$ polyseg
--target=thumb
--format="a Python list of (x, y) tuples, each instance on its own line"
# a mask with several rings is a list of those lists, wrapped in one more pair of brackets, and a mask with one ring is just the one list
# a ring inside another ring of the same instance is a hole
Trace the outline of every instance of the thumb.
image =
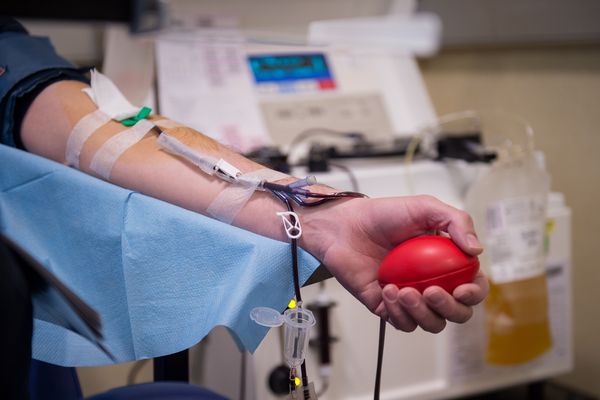
[(448, 233), (453, 241), (466, 253), (472, 255), (477, 255), (482, 253), (483, 247), (478, 239), (471, 216), (465, 212), (449, 205), (431, 196), (417, 196), (417, 201), (419, 202), (418, 213), (414, 216), (421, 219), (425, 224), (424, 228), (431, 229), (438, 229)]

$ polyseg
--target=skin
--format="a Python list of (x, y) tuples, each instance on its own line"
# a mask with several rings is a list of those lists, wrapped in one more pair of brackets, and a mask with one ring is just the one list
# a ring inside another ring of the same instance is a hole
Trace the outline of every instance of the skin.
[[(299, 244), (324, 263), (337, 280), (372, 312), (382, 317), (398, 329), (409, 332), (420, 326), (424, 330), (436, 333), (442, 331), (448, 321), (463, 323), (472, 316), (472, 307), (484, 299), (488, 290), (487, 278), (480, 272), (472, 283), (461, 285), (451, 295), (438, 287), (430, 287), (422, 295), (412, 288), (399, 290), (393, 285), (388, 285), (382, 289), (377, 282), (377, 269), (383, 257), (397, 245), (407, 239), (436, 231), (446, 232), (461, 249), (471, 255), (481, 254), (482, 250), (469, 215), (430, 196), (413, 196), (381, 199), (356, 199), (332, 202), (316, 208), (297, 207), (304, 233)], [(162, 151), (155, 142), (156, 136), (150, 133), (137, 144), (126, 151), (115, 164), (110, 179), (112, 183), (158, 198), (203, 214), (212, 201), (228, 184), (204, 174), (187, 162)], [(48, 86), (33, 102), (24, 119), (21, 129), (22, 140), (28, 151), (64, 163), (64, 149), (70, 131), (80, 118), (97, 108), (81, 90), (87, 85), (71, 81), (61, 81)], [(234, 225), (277, 240), (286, 240), (280, 220), (274, 213), (284, 210), (282, 204), (268, 193), (257, 192), (235, 218)], [(244, 173), (264, 168), (190, 128), (167, 129), (173, 136), (202, 152), (228, 161)], [(94, 133), (84, 146), (80, 159), (80, 170), (93, 175), (89, 165), (94, 154), (105, 141), (125, 128), (112, 120)], [(311, 187), (312, 191), (330, 192), (334, 190), (327, 187)], [(291, 182), (297, 178), (289, 177), (278, 183)]]

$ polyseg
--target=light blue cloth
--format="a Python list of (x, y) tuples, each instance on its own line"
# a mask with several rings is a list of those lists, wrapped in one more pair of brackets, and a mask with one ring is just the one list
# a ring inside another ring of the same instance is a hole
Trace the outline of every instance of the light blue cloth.
[[(250, 321), (249, 312), (253, 307), (264, 306), (284, 310), (293, 292), (290, 246), (219, 222), (187, 210), (102, 181), (65, 166), (0, 144), (0, 230), (23, 247), (101, 314), (106, 347), (121, 361), (160, 356), (183, 350), (197, 343), (217, 325), (226, 326), (246, 349), (254, 351), (268, 330)], [(111, 360), (86, 339), (63, 327), (40, 314), (34, 323), (33, 358), (60, 365), (75, 366), (108, 364)], [(305, 282), (320, 263), (313, 257), (302, 250), (299, 255), (301, 281)], [(265, 220), (277, 217), (265, 214)]]

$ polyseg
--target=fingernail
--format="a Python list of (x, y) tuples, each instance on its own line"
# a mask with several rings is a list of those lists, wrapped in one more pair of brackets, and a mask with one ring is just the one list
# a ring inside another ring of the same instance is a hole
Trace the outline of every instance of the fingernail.
[(397, 301), (398, 297), (398, 291), (391, 287), (386, 286), (383, 290), (383, 295), (385, 299), (389, 302), (393, 302)]
[(467, 234), (466, 241), (467, 239), (467, 243), (469, 246), (470, 247), (474, 249), (481, 249), (483, 248), (481, 244), (477, 238), (474, 234)]
[(437, 291), (434, 291), (428, 296), (430, 301), (435, 305), (439, 305), (443, 303), (444, 301), (444, 296), (441, 292), (436, 290)]
[(419, 297), (417, 293), (411, 291), (402, 295), (400, 298), (401, 302), (404, 306), (411, 307), (415, 307), (418, 305), (419, 301)]

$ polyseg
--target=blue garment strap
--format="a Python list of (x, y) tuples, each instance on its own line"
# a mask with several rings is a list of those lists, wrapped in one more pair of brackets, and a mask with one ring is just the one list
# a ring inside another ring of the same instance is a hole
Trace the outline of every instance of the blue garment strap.
[[(257, 347), (268, 330), (252, 322), (248, 315), (253, 307), (263, 306), (283, 310), (293, 295), (293, 287), (289, 244), (272, 240), (209, 218), (162, 201), (116, 186), (60, 164), (7, 146), (0, 145), (0, 230), (19, 244), (101, 314), (106, 347), (121, 361), (160, 356), (180, 351), (197, 343), (217, 325), (227, 326), (240, 345), (251, 351)], [(34, 305), (33, 357), (42, 361), (67, 366), (109, 364), (110, 360), (92, 344)], [(319, 264), (317, 259), (300, 250), (300, 282), (305, 282)], [(277, 216), (265, 215), (265, 219)]]
[(16, 100), (46, 83), (63, 79), (77, 80), (87, 82), (86, 78), (79, 73), (74, 65), (57, 55), (48, 38), (31, 36), (21, 32), (0, 32), (0, 142), (12, 146), (17, 144), (13, 136), (14, 128), (14, 113)]
[(49, 69), (58, 68), (70, 68), (74, 70), (75, 66), (56, 54), (54, 49), (48, 38), (30, 36), (22, 33), (10, 32), (0, 33), (0, 65), (5, 69), (4, 73), (0, 76), (0, 101), (2, 101), (7, 94), (17, 83), (30, 76), (38, 72)]

